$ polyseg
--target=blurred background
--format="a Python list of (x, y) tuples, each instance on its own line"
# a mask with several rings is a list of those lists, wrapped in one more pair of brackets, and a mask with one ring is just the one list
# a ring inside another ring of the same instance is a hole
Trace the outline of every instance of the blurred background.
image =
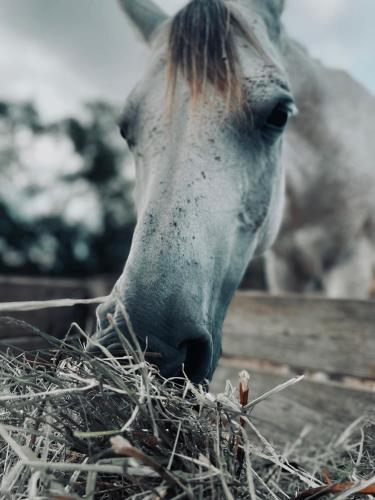
[[(143, 72), (148, 56), (147, 49), (134, 35), (115, 0), (0, 0), (0, 274), (78, 277), (119, 273), (129, 251), (134, 223), (132, 196), (133, 164), (125, 144), (119, 135), (116, 124), (126, 97)], [(374, 49), (375, 45), (375, 0), (288, 0), (284, 20), (288, 33), (306, 45), (312, 54), (330, 66), (344, 68), (374, 93), (375, 89)], [(159, 5), (172, 14), (185, 3), (181, 0), (158, 0)]]

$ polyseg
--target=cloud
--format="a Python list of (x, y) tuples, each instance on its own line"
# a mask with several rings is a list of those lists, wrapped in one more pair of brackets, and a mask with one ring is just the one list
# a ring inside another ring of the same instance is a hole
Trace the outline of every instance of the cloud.
[(50, 2), (43, 0), (1, 0), (0, 32), (2, 33), (2, 43), (0, 50), (1, 65), (0, 96), (35, 96), (41, 102), (46, 113), (59, 115), (70, 112), (81, 101), (98, 97), (120, 103), (124, 102), (133, 85), (141, 76), (147, 57), (147, 48), (135, 38), (126, 20), (115, 1), (89, 0), (64, 0), (64, 2)]
[(357, 79), (361, 81), (371, 90), (375, 92), (375, 66), (373, 62), (373, 48), (375, 44), (375, 32), (373, 26), (375, 15), (375, 2), (371, 0), (358, 0), (354, 2), (350, 0), (288, 0), (287, 7), (284, 17), (284, 22), (288, 33), (293, 37), (305, 45), (313, 56), (319, 59), (328, 66), (345, 69)]
[[(74, 112), (82, 101), (100, 97), (117, 103), (120, 109), (130, 91), (142, 76), (148, 59), (146, 47), (139, 42), (115, 2), (107, 0), (65, 0), (61, 2), (49, 2), (45, 0), (2, 0), (2, 14), (0, 18), (0, 29), (2, 33), (2, 44), (0, 48), (0, 97), (35, 98), (45, 117), (55, 117)], [(375, 90), (375, 72), (373, 62), (375, 4), (373, 0), (288, 0), (284, 18), (288, 33), (306, 45), (313, 56), (332, 66), (345, 68), (370, 88)], [(172, 15), (185, 4), (186, 0), (157, 0), (160, 6)]]
[(8, 32), (4, 39), (0, 53), (0, 72), (2, 76), (1, 87), (1, 97), (18, 100), (30, 100), (35, 101), (43, 117), (49, 120), (70, 112), (76, 113), (84, 99), (94, 98), (97, 94), (96, 88), (87, 81), (83, 75), (72, 72), (70, 67), (63, 61), (57, 58), (47, 47), (39, 45), (32, 40), (25, 44), (23, 40)]
[(168, 14), (172, 15), (178, 11), (181, 8), (188, 3), (186, 0), (157, 0), (157, 2), (161, 8), (165, 10)]
[(345, 4), (346, 0), (288, 0), (287, 8), (287, 12), (294, 16), (295, 20), (299, 19), (299, 23), (303, 26), (308, 21), (310, 25), (321, 28), (322, 26), (326, 27), (339, 17), (345, 8)]

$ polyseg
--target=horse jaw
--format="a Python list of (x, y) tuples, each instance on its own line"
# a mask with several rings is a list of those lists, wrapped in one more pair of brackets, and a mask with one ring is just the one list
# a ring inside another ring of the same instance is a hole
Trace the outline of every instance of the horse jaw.
[(118, 0), (121, 7), (137, 32), (145, 42), (149, 44), (155, 31), (168, 17), (155, 3), (150, 0)]

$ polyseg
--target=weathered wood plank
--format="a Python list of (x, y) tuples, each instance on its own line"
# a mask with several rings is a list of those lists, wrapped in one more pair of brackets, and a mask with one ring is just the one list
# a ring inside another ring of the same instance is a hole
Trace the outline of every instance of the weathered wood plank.
[[(320, 370), (328, 373), (375, 378), (375, 302), (341, 301), (292, 296), (288, 297), (275, 297), (264, 294), (256, 294), (248, 292), (239, 292), (232, 303), (224, 325), (223, 348), (226, 356), (258, 359), (288, 365), (296, 369), (307, 370)], [(86, 281), (3, 277), (0, 276), (0, 302), (28, 300), (43, 300), (59, 298), (84, 298), (95, 295), (102, 295), (108, 292), (112, 280), (100, 279)], [(83, 327), (88, 320), (94, 323), (93, 308), (75, 306), (77, 307), (22, 313), (10, 313), (14, 316), (36, 326), (40, 329), (58, 337), (63, 337), (72, 321), (78, 321)], [(5, 330), (0, 328), (0, 339), (8, 336)]]
[(307, 370), (322, 371), (333, 374), (339, 374), (370, 378), (375, 378), (375, 302), (334, 300), (295, 296), (279, 297), (248, 292), (239, 292), (231, 305), (224, 325), (223, 350), (226, 356), (254, 358), (291, 366), (298, 369)]
[(12, 317), (0, 317), (0, 350), (4, 351), (10, 348), (14, 352), (19, 352), (26, 351), (26, 352), (39, 350), (48, 346), (48, 341), (40, 335), (38, 329), (31, 325), (23, 321), (21, 321)]
[[(278, 443), (296, 439), (305, 426), (312, 426), (312, 430), (308, 440), (321, 439), (326, 436), (331, 438), (333, 434), (340, 433), (347, 426), (361, 416), (375, 411), (375, 392), (367, 390), (359, 390), (348, 388), (338, 384), (304, 380), (267, 400), (256, 406), (252, 417), (254, 422), (269, 438)], [(250, 391), (252, 400), (267, 391), (288, 380), (289, 376), (281, 376), (259, 371), (251, 371)], [(227, 360), (222, 360), (209, 389), (216, 393), (224, 391), (226, 380), (230, 379), (234, 387), (238, 387), (238, 373), (243, 367)]]
[[(88, 289), (86, 283), (82, 281), (54, 279), (42, 279), (0, 276), (0, 302), (12, 302), (36, 300), (39, 301), (63, 298), (84, 298), (88, 297)], [(28, 312), (6, 313), (6, 316), (11, 316), (24, 321), (53, 336), (60, 338), (64, 336), (69, 328), (70, 324), (75, 321), (85, 326), (87, 318), (87, 309), (83, 306), (75, 306), (69, 308), (53, 309), (46, 311), (41, 310)], [(18, 334), (14, 328), (9, 336), (9, 326), (5, 328), (4, 323), (0, 328), (0, 339), (11, 339), (20, 336), (25, 336), (25, 331)], [(27, 334), (33, 336), (31, 331)]]
[(0, 351), (10, 351), (16, 355), (22, 353), (38, 352), (44, 350), (48, 346), (47, 342), (43, 339), (39, 337), (25, 336), (26, 337), (8, 338), (0, 340)]

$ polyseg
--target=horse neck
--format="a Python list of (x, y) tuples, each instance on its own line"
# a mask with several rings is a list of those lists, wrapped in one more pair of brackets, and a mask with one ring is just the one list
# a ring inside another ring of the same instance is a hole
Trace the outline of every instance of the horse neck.
[(318, 101), (323, 91), (321, 83), (322, 72), (326, 70), (319, 61), (312, 58), (308, 52), (302, 45), (283, 33), (281, 36), (279, 49), (281, 53), (285, 67), (290, 80), (292, 89), (297, 105), (300, 110), (306, 102)]
[[(365, 87), (344, 71), (327, 67), (319, 61), (311, 57), (307, 50), (294, 40), (283, 33), (279, 49), (282, 55), (284, 65), (289, 77), (293, 94), (300, 114), (291, 122), (291, 128), (295, 128), (300, 136), (304, 129), (311, 144), (320, 148), (323, 143), (330, 142), (332, 147), (333, 142), (338, 140), (362, 143), (367, 141), (373, 145), (372, 137), (375, 124), (375, 98)], [(356, 125), (354, 132), (351, 125), (355, 119)], [(354, 138), (353, 133), (358, 133), (360, 137)], [(364, 149), (368, 149), (368, 145), (363, 145)], [(333, 129), (335, 138), (331, 136)], [(319, 127), (315, 126), (319, 122)]]

